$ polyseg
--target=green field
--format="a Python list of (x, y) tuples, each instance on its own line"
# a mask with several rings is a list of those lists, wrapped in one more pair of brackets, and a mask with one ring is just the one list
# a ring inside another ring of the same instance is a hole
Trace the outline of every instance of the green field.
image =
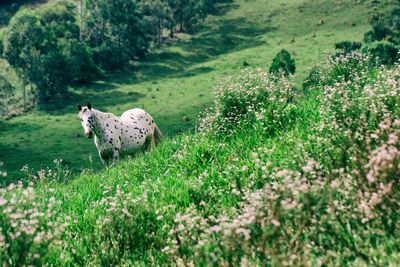
[[(61, 107), (46, 106), (22, 116), (0, 122), (0, 158), (5, 164), (7, 171), (13, 173), (26, 164), (33, 168), (38, 169), (53, 165), (53, 159), (63, 159), (74, 170), (91, 167), (100, 169), (100, 162), (92, 140), (85, 139), (76, 116), (76, 104), (90, 102), (95, 108), (119, 114), (130, 108), (138, 107), (146, 109), (154, 117), (157, 124), (166, 135), (171, 136), (194, 127), (199, 112), (210, 103), (211, 98), (210, 91), (216, 84), (220, 76), (229, 73), (235, 73), (247, 63), (251, 67), (269, 68), (273, 56), (282, 48), (289, 50), (295, 58), (297, 70), (294, 81), (300, 86), (310, 67), (325, 57), (326, 53), (333, 51), (335, 42), (343, 40), (361, 40), (364, 32), (368, 29), (368, 21), (375, 8), (381, 9), (386, 5), (371, 1), (360, 1), (356, 4), (351, 1), (267, 1), (256, 0), (252, 1), (239, 1), (219, 5), (217, 14), (208, 17), (202, 29), (194, 35), (180, 35), (178, 41), (153, 50), (144, 62), (135, 62), (133, 71), (111, 74), (103, 81), (79, 88), (71, 88), (69, 96), (64, 99)], [(184, 115), (189, 117), (189, 122), (181, 121)]]
[[(30, 113), (0, 122), (0, 157), (9, 173), (4, 184), (23, 176), (24, 181), (19, 184), (0, 188), (0, 265), (101, 266), (397, 266), (400, 259), (400, 181), (400, 66), (378, 67), (359, 53), (329, 61), (335, 42), (346, 40), (361, 41), (365, 32), (370, 29), (369, 20), (374, 12), (392, 9), (398, 1), (256, 0), (238, 0), (218, 4), (218, 14), (210, 15), (196, 34), (180, 34), (177, 41), (152, 50), (145, 61), (132, 63), (133, 71), (108, 74), (105, 80), (71, 90), (59, 108), (55, 103), (40, 107)], [(77, 115), (76, 105), (90, 101), (94, 108), (119, 114), (132, 107), (141, 107), (149, 112), (166, 136), (165, 140), (153, 151), (117, 163), (110, 167), (102, 167), (92, 140), (85, 139)], [(296, 74), (288, 79), (268, 76), (267, 72), (273, 57), (283, 47), (296, 59)], [(317, 78), (308, 90), (301, 89), (310, 69), (318, 64)], [(68, 168), (52, 161), (61, 158), (68, 164)], [(203, 113), (203, 122), (197, 119), (207, 106), (214, 110)], [(32, 168), (17, 172), (26, 163)], [(46, 171), (36, 171), (47, 166), (52, 167)]]

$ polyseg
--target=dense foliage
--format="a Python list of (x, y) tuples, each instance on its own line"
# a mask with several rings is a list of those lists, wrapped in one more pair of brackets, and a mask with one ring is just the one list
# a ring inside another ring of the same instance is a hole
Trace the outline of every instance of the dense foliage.
[(161, 44), (164, 40), (162, 28), (167, 27), (170, 32), (170, 36), (174, 37), (174, 32), (194, 29), (203, 20), (213, 5), (215, 1), (181, 1), (159, 0), (155, 1), (123, 0), (110, 1), (100, 0), (82, 0), (77, 3), (69, 0), (56, 0), (43, 5), (39, 9), (29, 8), (23, 8), (13, 17), (5, 31), (4, 36), (0, 36), (1, 43), (0, 50), (4, 57), (17, 72), (23, 81), (31, 83), (35, 86), (39, 102), (47, 102), (58, 96), (65, 95), (69, 86), (73, 84), (91, 81), (103, 74), (103, 69), (110, 70), (122, 69), (128, 66), (131, 61), (144, 57), (154, 42)]
[(25, 9), (17, 13), (12, 19), (5, 32), (4, 41), (4, 56), (11, 66), (15, 68), (24, 81), (32, 83), (37, 87), (37, 94), (40, 101), (48, 101), (56, 96), (65, 94), (68, 90), (68, 86), (75, 82), (86, 81), (98, 73), (99, 70), (92, 60), (91, 53), (88, 47), (83, 43), (79, 41), (79, 28), (76, 23), (75, 13), (73, 5), (67, 1), (60, 1), (51, 3), (38, 10)]
[[(208, 266), (211, 261), (215, 266), (238, 265), (243, 266), (266, 265), (332, 265), (355, 264), (389, 265), (398, 263), (399, 222), (399, 161), (400, 69), (375, 68), (370, 65), (368, 59), (358, 53), (334, 58), (317, 68), (318, 82), (309, 87), (308, 99), (300, 99), (285, 76), (280, 80), (261, 71), (246, 71), (237, 78), (225, 80), (216, 89), (215, 116), (207, 115), (198, 134), (181, 136), (167, 141), (154, 153), (120, 165), (99, 174), (85, 174), (65, 188), (57, 188), (57, 182), (71, 175), (62, 169), (59, 161), (56, 169), (33, 173), (26, 169), (27, 179), (36, 182), (35, 188), (13, 185), (0, 192), (2, 231), (0, 235), (0, 255), (11, 264), (35, 264), (134, 265), (140, 263), (146, 265)], [(272, 134), (267, 127), (285, 117), (290, 127), (277, 127), (278, 135)], [(252, 105), (246, 110), (239, 107), (251, 100), (264, 102)], [(19, 258), (22, 248), (34, 257)], [(266, 109), (277, 102), (285, 108)], [(228, 138), (220, 138), (228, 132)], [(65, 203), (57, 202), (62, 197)], [(231, 120), (236, 115), (239, 120)]]
[(214, 105), (204, 115), (200, 124), (200, 128), (203, 133), (217, 136), (230, 137), (236, 130), (244, 128), (251, 129), (260, 122), (264, 126), (264, 131), (273, 135), (281, 130), (290, 123), (290, 112), (293, 107), (291, 102), (295, 96), (295, 92), (293, 83), (283, 76), (278, 79), (271, 76), (260, 69), (256, 71), (245, 70), (237, 78), (229, 77), (222, 80), (219, 86), (214, 89)]
[(288, 51), (284, 49), (282, 49), (275, 57), (269, 70), (269, 72), (274, 74), (279, 76), (281, 71), (284, 75), (294, 74), (296, 69), (294, 59), (293, 59)]
[(400, 44), (400, 9), (397, 8), (387, 13), (379, 13), (374, 15), (371, 20), (371, 27), (372, 29), (364, 34), (364, 43), (347, 41), (343, 41), (335, 44), (335, 47), (338, 51), (335, 56), (345, 55), (354, 51), (361, 50), (363, 54), (368, 55), (371, 59), (371, 63), (377, 65), (381, 64), (388, 65), (394, 65), (399, 60)]
[(1, 76), (0, 77), (0, 116), (6, 116), (8, 111), (10, 98), (13, 96), (14, 96), (15, 91), (13, 87), (5, 77)]

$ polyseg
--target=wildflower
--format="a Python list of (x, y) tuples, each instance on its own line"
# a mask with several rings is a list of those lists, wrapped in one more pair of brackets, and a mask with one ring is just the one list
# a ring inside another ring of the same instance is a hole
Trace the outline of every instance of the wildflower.
[(270, 221), (272, 222), (271, 223), (276, 226), (279, 227), (280, 226), (280, 222), (274, 219)]

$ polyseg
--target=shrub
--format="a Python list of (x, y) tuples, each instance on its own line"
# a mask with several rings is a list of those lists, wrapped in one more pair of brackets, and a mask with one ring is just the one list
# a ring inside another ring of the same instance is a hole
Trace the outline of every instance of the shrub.
[(352, 52), (360, 49), (362, 45), (360, 42), (344, 41), (336, 43), (335, 44), (335, 49), (340, 50), (342, 50), (336, 54), (343, 54), (345, 55)]
[(312, 68), (307, 78), (303, 82), (303, 89), (320, 88), (327, 85), (333, 85), (339, 81), (346, 82), (354, 81), (356, 79), (365, 72), (369, 71), (372, 67), (370, 63), (371, 59), (366, 55), (356, 52), (352, 52), (346, 55), (342, 54), (331, 58), (326, 62), (324, 64), (320, 64)]
[[(322, 72), (319, 83), (322, 88), (320, 121), (309, 136), (299, 144), (302, 157), (294, 158), (292, 168), (270, 168), (270, 150), (263, 145), (254, 151), (252, 164), (240, 165), (236, 162), (229, 173), (236, 173), (230, 182), (235, 185), (234, 179), (247, 182), (238, 187), (233, 185), (228, 189), (241, 200), (235, 208), (217, 215), (207, 213), (210, 208), (206, 203), (202, 208), (191, 206), (185, 212), (177, 214), (164, 250), (178, 265), (190, 265), (194, 263), (200, 266), (207, 266), (211, 261), (215, 266), (294, 265), (338, 265), (347, 264), (362, 265), (366, 264), (383, 265), (395, 264), (399, 257), (399, 250), (393, 250), (393, 244), (398, 243), (398, 236), (400, 184), (397, 178), (400, 174), (400, 121), (399, 88), (400, 67), (391, 70), (365, 68), (361, 71), (356, 64), (351, 66), (356, 59), (363, 66), (368, 66), (368, 60), (354, 53), (337, 61), (330, 60), (328, 64), (333, 70)], [(342, 69), (344, 63), (347, 67), (348, 79), (344, 79), (333, 69)], [(332, 75), (326, 79), (325, 74)], [(262, 178), (265, 182), (260, 186)]]
[(294, 97), (294, 87), (292, 83), (284, 77), (277, 79), (261, 70), (252, 71), (248, 70), (244, 70), (237, 78), (229, 77), (222, 80), (219, 85), (214, 90), (214, 103), (212, 108), (206, 112), (200, 123), (200, 128), (203, 133), (218, 136), (228, 136), (239, 129), (250, 129), (255, 127), (257, 121), (268, 135), (275, 133), (286, 125), (289, 113), (292, 106), (291, 102)]
[(369, 55), (371, 59), (374, 59), (373, 63), (378, 64), (390, 65), (394, 65), (399, 59), (400, 57), (399, 52), (400, 52), (399, 48), (394, 45), (394, 44), (387, 42), (382, 41), (380, 42), (375, 42), (364, 45), (363, 50), (364, 53)]
[(276, 75), (280, 75), (280, 72), (283, 72), (286, 76), (290, 74), (294, 74), (296, 69), (294, 59), (292, 59), (290, 53), (286, 50), (282, 49), (275, 57), (269, 70), (269, 72)]
[(315, 88), (315, 87), (319, 85), (320, 81), (320, 69), (317, 67), (312, 67), (307, 77), (303, 82), (302, 87), (304, 92), (306, 92), (313, 87)]
[(400, 9), (397, 8), (386, 14), (375, 14), (371, 21), (372, 30), (368, 31), (364, 36), (364, 41), (367, 43), (378, 41), (381, 41), (386, 39), (391, 42), (395, 45), (400, 45), (400, 34), (399, 36), (400, 28)]
[[(399, 68), (397, 67), (393, 70), (388, 70), (383, 68), (371, 70), (363, 72), (355, 72), (351, 81), (338, 81), (333, 84), (325, 84), (322, 98), (321, 99), (321, 113), (324, 119), (321, 127), (329, 132), (331, 144), (341, 156), (337, 158), (337, 165), (349, 164), (353, 158), (358, 158), (357, 153), (365, 154), (365, 149), (369, 144), (366, 138), (377, 128), (379, 124), (389, 118), (394, 121), (400, 114), (400, 107), (398, 103), (400, 100), (400, 93), (397, 87), (399, 82), (398, 78)], [(364, 58), (359, 61), (361, 66), (363, 62), (369, 62)]]
[(43, 265), (47, 263), (56, 244), (61, 246), (61, 238), (68, 224), (68, 219), (57, 213), (60, 204), (53, 196), (45, 200), (37, 198), (35, 191), (31, 186), (24, 187), (21, 182), (17, 185), (11, 184), (6, 188), (0, 189), (0, 261), (7, 266), (12, 266)]

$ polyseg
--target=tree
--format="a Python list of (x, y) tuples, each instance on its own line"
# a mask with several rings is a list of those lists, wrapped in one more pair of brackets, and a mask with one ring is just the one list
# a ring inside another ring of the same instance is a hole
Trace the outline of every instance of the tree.
[(148, 22), (144, 17), (143, 11), (137, 1), (133, 0), (115, 0), (111, 1), (105, 0), (87, 0), (85, 4), (86, 5), (85, 26), (85, 41), (93, 48), (95, 61), (103, 67), (107, 69), (120, 69), (128, 65), (129, 61), (134, 59), (143, 57), (146, 53), (153, 35), (151, 27)]
[(286, 76), (290, 74), (294, 74), (296, 69), (294, 59), (292, 59), (290, 54), (287, 50), (283, 49), (275, 56), (275, 57), (269, 70), (269, 72), (274, 74), (278, 76), (280, 72), (283, 72)]
[(10, 98), (14, 96), (15, 93), (15, 89), (4, 76), (0, 76), (0, 116), (6, 116), (9, 109), (8, 103), (9, 103)]
[(182, 32), (185, 30), (191, 30), (201, 22), (206, 16), (209, 9), (210, 1), (206, 0), (167, 0), (172, 12), (172, 16), (173, 20), (178, 27), (180, 32)]
[(156, 30), (152, 32), (158, 45), (161, 45), (163, 42), (163, 29), (166, 25), (170, 30), (171, 35), (173, 36), (174, 29), (174, 24), (170, 23), (172, 18), (172, 12), (168, 3), (164, 0), (147, 0), (140, 2), (145, 17), (149, 18), (149, 22), (152, 26), (150, 27)]
[(37, 55), (37, 49), (43, 41), (43, 32), (38, 18), (31, 10), (23, 9), (16, 14), (11, 20), (9, 25), (4, 33), (3, 42), (3, 56), (16, 71), (18, 75), (22, 78), (23, 84), (24, 105), (25, 105), (26, 87), (27, 81), (33, 81), (36, 73), (36, 61), (39, 59), (33, 55)]
[(45, 5), (38, 10), (30, 9), (24, 9), (16, 14), (11, 20), (4, 34), (4, 57), (17, 72), (23, 81), (29, 82), (35, 85), (36, 89), (36, 93), (40, 102), (47, 102), (57, 95), (62, 95), (66, 93), (70, 84), (79, 81), (86, 81), (100, 73), (99, 68), (93, 62), (90, 48), (86, 46), (83, 42), (79, 41), (79, 29), (75, 15), (75, 5), (68, 1), (55, 1)]

